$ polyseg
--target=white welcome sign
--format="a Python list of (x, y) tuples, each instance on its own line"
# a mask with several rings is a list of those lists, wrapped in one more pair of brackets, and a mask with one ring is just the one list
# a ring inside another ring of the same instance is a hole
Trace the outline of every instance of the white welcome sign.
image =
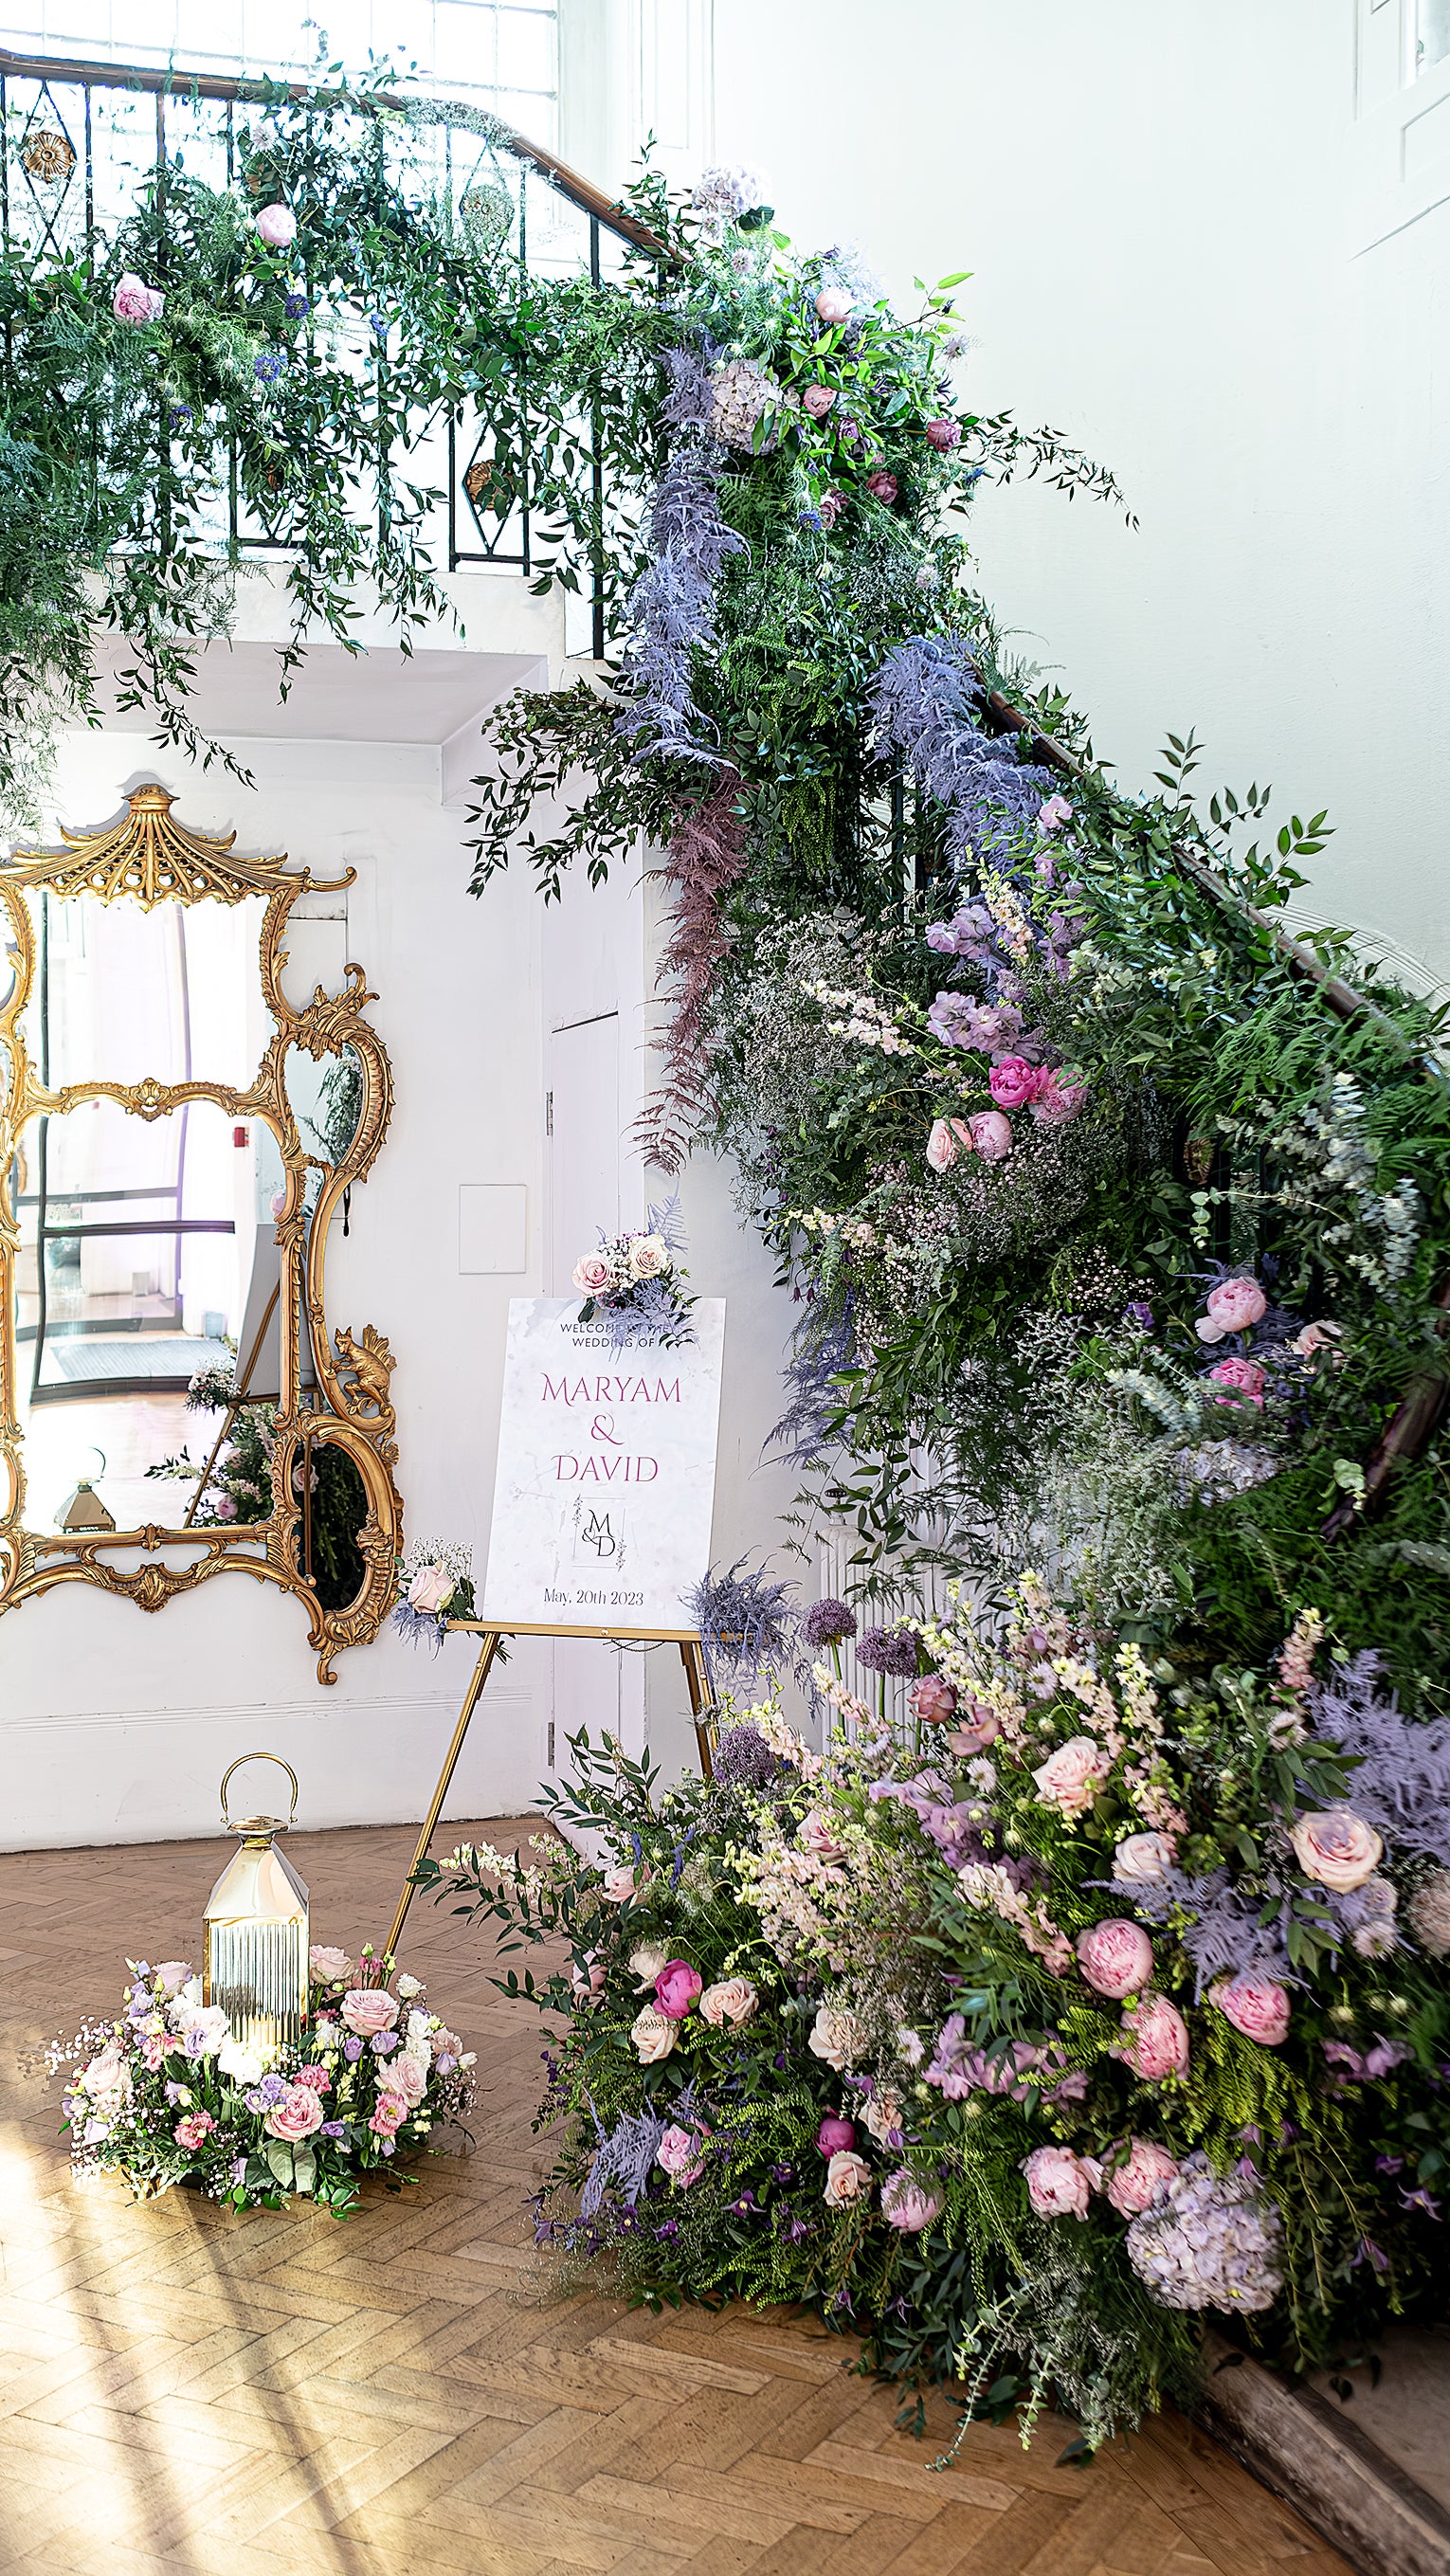
[(584, 1325), (575, 1299), (511, 1299), (493, 1515), (482, 1622), (506, 1631), (512, 1626), (682, 1630), (689, 1622), (683, 1599), (709, 1567), (724, 1325), (724, 1299), (698, 1299), (691, 1312), (695, 1340), (671, 1347), (654, 1340), (612, 1348), (599, 1318)]

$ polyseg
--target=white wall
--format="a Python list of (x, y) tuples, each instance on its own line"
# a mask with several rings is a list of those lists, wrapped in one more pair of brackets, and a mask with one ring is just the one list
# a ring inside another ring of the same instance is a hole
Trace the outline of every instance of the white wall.
[(902, 0), (890, 11), (860, 0), (734, 0), (715, 14), (714, 151), (764, 170), (781, 225), (806, 247), (855, 238), (908, 311), (913, 280), (973, 269), (960, 309), (977, 342), (960, 378), (977, 407), (1051, 424), (1114, 467), (1142, 522), (1135, 535), (1097, 505), (1024, 483), (982, 497), (972, 522), (984, 589), (1027, 653), (1065, 677), (1129, 788), (1147, 786), (1164, 733), (1195, 725), (1208, 744), (1201, 781), (1272, 781), (1303, 815), (1327, 803), (1338, 833), (1316, 866), (1303, 916), (1353, 925), (1450, 978), (1450, 909), (1442, 893), (1450, 576), (1450, 61), (1407, 87), (1413, 0)]

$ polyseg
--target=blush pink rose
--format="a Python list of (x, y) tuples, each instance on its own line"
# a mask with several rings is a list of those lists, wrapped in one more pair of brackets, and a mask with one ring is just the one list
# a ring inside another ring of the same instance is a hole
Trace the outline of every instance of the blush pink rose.
[(1104, 1769), (1103, 1749), (1091, 1737), (1076, 1736), (1057, 1749), (1032, 1773), (1040, 1802), (1069, 1817), (1089, 1809), (1102, 1782)]
[(190, 1962), (174, 1960), (161, 1963), (152, 1972), (152, 1980), (165, 2000), (173, 1999), (190, 1980), (192, 1973)]
[(605, 1293), (613, 1284), (613, 1274), (610, 1264), (600, 1254), (587, 1254), (580, 1257), (571, 1275), (572, 1285), (580, 1293), (590, 1297), (597, 1297)]
[(838, 1864), (843, 1857), (843, 1849), (828, 1823), (818, 1810), (811, 1809), (798, 1826), (797, 1839), (802, 1847), (828, 1866)]
[(700, 1997), (699, 2010), (703, 2019), (713, 2027), (741, 2026), (753, 2018), (759, 2003), (758, 1991), (752, 1982), (739, 1976), (714, 1983), (706, 1988)]
[(824, 286), (815, 299), (815, 309), (820, 320), (829, 327), (842, 324), (850, 319), (851, 311), (850, 299), (841, 289)]
[(828, 2114), (819, 2124), (816, 2143), (820, 2152), (829, 2157), (839, 2151), (854, 2149), (856, 2133), (854, 2125), (849, 2119)]
[(379, 1988), (351, 1989), (343, 1998), (339, 2009), (342, 2022), (358, 2037), (366, 2040), (392, 2029), (397, 2025), (400, 2007), (394, 1996)]
[(973, 1113), (967, 1122), (975, 1149), (985, 1162), (994, 1164), (1004, 1160), (1013, 1150), (1013, 1133), (1009, 1120), (998, 1109)]
[(1279, 2046), (1288, 2034), (1290, 2023), (1290, 1999), (1286, 1989), (1272, 1980), (1242, 1974), (1211, 1989), (1209, 1999), (1241, 2034), (1268, 2048)]
[(941, 1172), (951, 1168), (962, 1154), (976, 1150), (970, 1124), (966, 1119), (954, 1118), (937, 1118), (933, 1124), (926, 1149), (926, 1159), (931, 1169)]
[(829, 2156), (824, 2192), (827, 2205), (833, 2207), (845, 2206), (865, 2197), (870, 2187), (870, 2168), (861, 2156), (849, 2150), (837, 2150)]
[(636, 1865), (613, 1866), (603, 1872), (601, 1892), (606, 1902), (622, 1904), (632, 1898), (653, 1874), (648, 1864), (642, 1862)]
[(708, 2128), (697, 2124), (688, 2131), (676, 2124), (667, 2128), (656, 2151), (656, 2162), (681, 2189), (688, 2189), (705, 2170), (705, 2157), (702, 2150), (704, 2140), (711, 2134)]
[(1103, 2187), (1110, 2204), (1123, 2216), (1134, 2216), (1148, 2208), (1162, 2189), (1176, 2177), (1179, 2169), (1176, 2159), (1162, 2145), (1133, 2137), (1127, 2159), (1109, 2174)]
[(1018, 1056), (1008, 1055), (992, 1066), (988, 1078), (988, 1086), (994, 1103), (1000, 1110), (1014, 1110), (1027, 1105), (1035, 1099), (1044, 1079), (1042, 1070)]
[(1175, 1861), (1175, 1844), (1165, 1833), (1150, 1830), (1127, 1836), (1115, 1846), (1112, 1864), (1112, 1877), (1121, 1883), (1159, 1882)]
[(1060, 794), (1055, 794), (1043, 802), (1039, 808), (1037, 817), (1039, 826), (1044, 832), (1054, 832), (1072, 820), (1074, 809), (1068, 800)]
[(898, 496), (898, 482), (896, 476), (887, 469), (878, 469), (867, 477), (866, 489), (886, 506), (893, 505)]
[(1030, 1104), (1030, 1114), (1036, 1123), (1047, 1126), (1061, 1126), (1072, 1122), (1080, 1113), (1089, 1095), (1086, 1084), (1061, 1084), (1055, 1071), (1048, 1070)]
[(1089, 2168), (1069, 2148), (1047, 2144), (1036, 2149), (1022, 2161), (1021, 2169), (1025, 2177), (1034, 2214), (1044, 2218), (1071, 2215), (1082, 2221), (1088, 2214), (1090, 2187)]
[(290, 247), (297, 237), (297, 218), (290, 208), (280, 203), (273, 203), (262, 209), (256, 217), (257, 232), (264, 243), (271, 249), (284, 249)]
[(1251, 1277), (1239, 1276), (1220, 1283), (1207, 1296), (1206, 1307), (1209, 1317), (1226, 1333), (1243, 1332), (1261, 1320), (1267, 1311), (1267, 1299), (1263, 1290)]
[(159, 290), (150, 288), (134, 273), (126, 272), (119, 280), (113, 295), (112, 309), (116, 319), (135, 325), (147, 325), (159, 320), (164, 307), (164, 294)]
[(643, 2007), (631, 2027), (630, 2040), (642, 2065), (659, 2063), (674, 2050), (679, 2036), (678, 2021), (664, 2015), (654, 2004)]
[(1238, 1357), (1230, 1357), (1218, 1363), (1209, 1373), (1210, 1382), (1230, 1392), (1216, 1397), (1213, 1401), (1228, 1402), (1235, 1393), (1256, 1409), (1262, 1409), (1265, 1371), (1254, 1362)]
[(837, 402), (837, 394), (835, 389), (815, 382), (806, 388), (802, 397), (804, 410), (814, 419), (819, 420), (825, 417)]
[(961, 435), (960, 425), (950, 418), (943, 416), (932, 419), (925, 424), (924, 435), (930, 446), (939, 453), (949, 452), (959, 443)]
[(1115, 2053), (1143, 2080), (1156, 2081), (1185, 2072), (1189, 2062), (1189, 2034), (1181, 2013), (1167, 1997), (1148, 1993), (1135, 2008), (1125, 2012), (1123, 2023), (1124, 2040)]
[(352, 1963), (342, 1949), (334, 1946), (314, 1945), (309, 1950), (309, 1966), (312, 1979), (318, 1984), (333, 1985), (344, 1983), (352, 1973)]
[(654, 1990), (657, 2010), (669, 2021), (683, 2021), (694, 2008), (703, 1990), (703, 1980), (697, 1970), (685, 1961), (677, 1959), (667, 1963), (655, 1980)]
[(881, 2213), (884, 2220), (903, 2234), (922, 2232), (940, 2213), (942, 2203), (920, 2183), (908, 2168), (900, 2168), (883, 2182), (881, 2197)]
[(422, 2103), (427, 2087), (427, 2070), (418, 2058), (404, 2052), (389, 2060), (387, 2072), (388, 2089), (399, 2097), (411, 2108), (416, 2108)]
[(957, 1699), (955, 1689), (939, 1675), (932, 1674), (916, 1682), (907, 1695), (914, 1717), (921, 1723), (946, 1724), (956, 1715)]
[(1305, 1876), (1335, 1892), (1348, 1893), (1362, 1886), (1374, 1873), (1383, 1854), (1383, 1842), (1377, 1833), (1347, 1807), (1301, 1816), (1290, 1834), (1294, 1851)]
[(1001, 1731), (1000, 1716), (985, 1703), (970, 1700), (961, 1714), (965, 1721), (951, 1730), (944, 1739), (952, 1751), (963, 1756), (979, 1753), (996, 1740)]
[(321, 2104), (316, 2094), (310, 2087), (298, 2083), (293, 2085), (266, 2114), (263, 2125), (268, 2134), (284, 2142), (299, 2143), (322, 2126), (323, 2114)]
[(422, 1616), (435, 1616), (445, 1608), (456, 1590), (456, 1579), (447, 1566), (439, 1561), (422, 1567), (410, 1583), (407, 1598), (411, 1607)]
[(194, 2152), (201, 2147), (206, 2137), (217, 2125), (213, 2116), (205, 2111), (197, 2111), (184, 2117), (177, 2123), (173, 2133), (176, 2143), (189, 2152)]
[(1081, 1974), (1096, 1993), (1120, 2001), (1148, 1985), (1155, 1963), (1151, 1942), (1139, 1924), (1115, 1917), (1089, 1927), (1077, 1936), (1076, 1948)]

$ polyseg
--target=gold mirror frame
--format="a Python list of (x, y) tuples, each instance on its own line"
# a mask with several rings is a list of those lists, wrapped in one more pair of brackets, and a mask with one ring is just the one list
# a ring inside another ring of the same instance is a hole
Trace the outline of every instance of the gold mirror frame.
[[(367, 1177), (391, 1119), (392, 1077), (386, 1050), (363, 1014), (373, 998), (360, 966), (346, 964), (344, 991), (330, 998), (319, 984), (305, 1009), (294, 1011), (281, 989), (287, 918), (302, 893), (342, 891), (356, 881), (354, 869), (333, 880), (290, 869), (287, 855), (233, 858), (234, 832), (221, 838), (188, 830), (172, 819), (173, 797), (150, 782), (131, 793), (125, 818), (93, 832), (62, 831), (63, 851), (21, 850), (0, 872), (0, 895), (14, 935), (15, 985), (0, 1007), (0, 1318), (0, 1611), (65, 1581), (85, 1580), (151, 1611), (221, 1571), (239, 1571), (298, 1595), (309, 1611), (320, 1682), (332, 1683), (337, 1653), (374, 1638), (395, 1597), (394, 1566), (401, 1545), (402, 1502), (391, 1472), (397, 1460), (389, 1343), (373, 1326), (327, 1332), (324, 1269), (331, 1214), (347, 1188)], [(25, 1474), (17, 1406), (14, 1273), (20, 1231), (8, 1180), (27, 1120), (105, 1098), (150, 1121), (192, 1101), (215, 1102), (230, 1117), (265, 1121), (278, 1141), (287, 1193), (277, 1224), (280, 1272), (280, 1368), (271, 1520), (237, 1526), (38, 1533), (24, 1528)], [(274, 1029), (251, 1087), (244, 1091), (202, 1081), (78, 1082), (50, 1092), (38, 1081), (19, 1024), (34, 982), (35, 939), (25, 893), (32, 889), (154, 906), (268, 895), (260, 936), (260, 984)], [(357, 1538), (366, 1571), (358, 1597), (341, 1609), (325, 1609), (298, 1565), (297, 1534), (302, 1512), (293, 1468), (319, 1442), (333, 1442), (351, 1458), (363, 1483), (367, 1512)], [(285, 1057), (294, 1044), (316, 1060), (352, 1048), (361, 1067), (363, 1100), (357, 1130), (342, 1164), (330, 1165), (305, 1152), (285, 1089)], [(303, 1318), (321, 1403), (313, 1409), (300, 1404)], [(324, 1175), (309, 1230), (305, 1206), (308, 1170)], [(160, 1557), (183, 1548), (198, 1553), (179, 1568)], [(109, 1561), (119, 1554), (151, 1559), (133, 1568)]]

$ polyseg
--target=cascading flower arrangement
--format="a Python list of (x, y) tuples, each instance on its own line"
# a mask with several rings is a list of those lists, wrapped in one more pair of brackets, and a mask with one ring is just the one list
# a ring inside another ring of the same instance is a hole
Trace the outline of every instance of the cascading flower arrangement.
[(645, 1342), (671, 1348), (695, 1339), (689, 1312), (695, 1301), (686, 1291), (687, 1274), (681, 1262), (682, 1243), (676, 1193), (663, 1205), (648, 1207), (646, 1227), (611, 1239), (601, 1232), (597, 1251), (580, 1255), (572, 1273), (572, 1285), (584, 1295), (579, 1316), (581, 1324), (599, 1326), (607, 1347), (618, 1349)]
[(151, 2198), (184, 2181), (232, 2208), (280, 2207), (293, 2197), (313, 2200), (341, 2219), (357, 2206), (362, 2176), (374, 2170), (401, 2181), (401, 2162), (428, 2150), (445, 2128), (465, 2123), (472, 2100), (474, 2056), (429, 2008), (423, 1983), (405, 1973), (385, 1982), (370, 1958), (352, 1963), (340, 1949), (316, 1946), (310, 1952), (309, 2019), (300, 2048), (274, 2047), (235, 2039), (222, 2008), (203, 2004), (201, 1980), (185, 1961), (133, 1962), (120, 2020), (87, 2024), (70, 2042), (55, 2042), (45, 2057), (50, 2072), (69, 2067), (64, 2111), (77, 2174), (119, 2173), (137, 2198)]

